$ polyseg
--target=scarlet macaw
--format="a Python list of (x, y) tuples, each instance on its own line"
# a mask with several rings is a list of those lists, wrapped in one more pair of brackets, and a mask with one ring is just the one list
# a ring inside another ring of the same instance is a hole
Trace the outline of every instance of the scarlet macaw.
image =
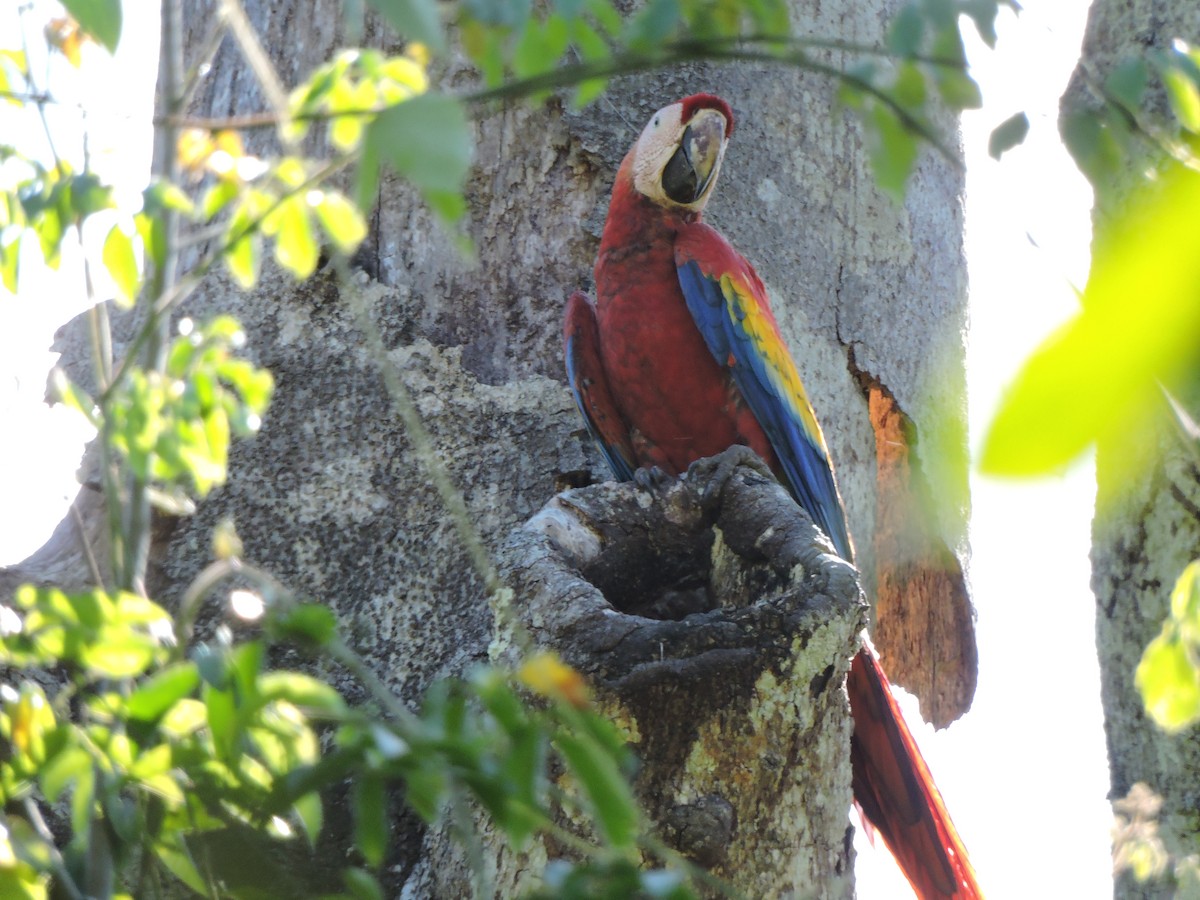
[[(792, 359), (780, 335), (762, 283), (750, 264), (715, 230), (700, 220), (713, 189), (734, 123), (731, 107), (719, 97), (699, 93), (656, 112), (618, 169), (595, 270), (596, 304), (579, 292), (569, 299), (564, 327), (567, 378), (590, 431), (618, 479), (630, 480), (639, 468), (656, 466), (668, 473), (681, 473), (695, 460), (743, 443), (763, 458), (846, 560), (853, 563), (853, 550), (827, 446)], [(962, 843), (900, 711), (874, 651), (866, 640), (853, 661), (847, 684), (855, 728), (851, 747), (854, 797), (870, 823), (882, 836), (921, 898), (971, 898), (983, 896)]]

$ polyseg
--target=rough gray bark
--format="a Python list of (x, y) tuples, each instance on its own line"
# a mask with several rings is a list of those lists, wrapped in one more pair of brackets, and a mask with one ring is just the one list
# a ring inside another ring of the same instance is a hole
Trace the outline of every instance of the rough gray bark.
[[(828, 553), (828, 544), (763, 466), (728, 468), (740, 455), (735, 450), (693, 466), (686, 477), (647, 493), (631, 485), (610, 484), (562, 493), (512, 536), (502, 558), (512, 597), (499, 597), (493, 655), (513, 663), (528, 642), (555, 649), (598, 688), (597, 702), (630, 737), (643, 763), (634, 785), (651, 820), (660, 824), (667, 841), (749, 897), (853, 896), (847, 811), (851, 796), (847, 768), (850, 733), (844, 682), (866, 615), (853, 569)], [(524, 859), (507, 861), (499, 893), (510, 897), (532, 868)]]
[[(1194, 729), (1178, 735), (1166, 735), (1148, 719), (1134, 681), (1134, 671), (1148, 643), (1157, 635), (1168, 612), (1171, 588), (1186, 565), (1200, 555), (1200, 477), (1193, 453), (1181, 443), (1164, 404), (1161, 415), (1141, 433), (1097, 446), (1097, 506), (1093, 525), (1092, 584), (1097, 604), (1096, 627), (1111, 778), (1110, 800), (1123, 798), (1134, 784), (1142, 781), (1163, 798), (1159, 830), (1167, 849), (1176, 860), (1195, 853), (1200, 824), (1195, 811), (1200, 807), (1200, 743)], [(1200, 34), (1200, 7), (1190, 0), (1095, 0), (1089, 14), (1080, 64), (1063, 104), (1063, 113), (1099, 103), (1087, 84), (1097, 85), (1124, 58), (1141, 55), (1149, 48), (1167, 49), (1177, 36), (1194, 42)], [(1139, 166), (1131, 166), (1128, 183), (1097, 204), (1093, 217), (1098, 238), (1121, 208), (1128, 189), (1137, 179)], [(1169, 880), (1139, 885), (1127, 872), (1116, 880), (1115, 895), (1129, 898), (1176, 896)], [(1164, 112), (1165, 97), (1150, 95), (1151, 112)]]
[[(560, 359), (560, 309), (572, 289), (588, 288), (608, 190), (620, 159), (652, 110), (700, 89), (720, 93), (732, 103), (739, 120), (709, 217), (757, 266), (831, 444), (869, 597), (873, 594), (879, 466), (867, 395), (887, 396), (920, 436), (918, 489), (940, 498), (928, 528), (937, 545), (963, 552), (966, 508), (963, 348), (965, 305), (960, 172), (926, 150), (905, 204), (897, 206), (877, 191), (853, 123), (833, 113), (834, 84), (822, 77), (776, 68), (727, 66), (659, 72), (618, 81), (602, 101), (581, 113), (513, 105), (478, 111), (476, 165), (468, 187), (477, 263), (468, 263), (403, 183), (383, 181), (360, 285), (343, 293), (327, 272), (298, 287), (271, 271), (251, 295), (240, 295), (220, 276), (211, 277), (182, 312), (196, 318), (231, 311), (246, 325), (250, 356), (276, 376), (277, 394), (260, 436), (234, 448), (230, 481), (188, 519), (165, 523), (157, 542), (151, 591), (169, 604), (206, 562), (212, 526), (232, 515), (251, 557), (301, 593), (329, 603), (356, 644), (403, 697), (414, 702), (433, 679), (485, 661), (494, 620), (479, 579), (462, 549), (455, 527), (391, 408), (378, 365), (400, 372), (486, 544), (495, 550), (564, 483), (607, 476), (564, 387)], [(737, 688), (694, 697), (718, 717), (760, 715), (758, 704), (776, 705), (770, 732), (793, 748), (810, 739), (827, 748), (844, 739), (848, 727), (840, 691), (792, 691), (810, 673), (832, 670), (839, 685), (851, 647), (841, 633), (788, 662), (775, 650), (746, 662), (746, 672), (775, 673), (770, 688), (746, 677)], [(820, 804), (777, 820), (773, 841), (797, 854), (745, 875), (760, 896), (802, 884), (799, 873), (827, 866), (834, 896), (846, 892), (844, 833), (845, 791), (839, 787)], [(323, 0), (244, 3), (286, 83), (292, 83), (348, 40), (341, 4)], [(797, 31), (871, 44), (882, 37), (888, 2), (794, 6)], [(393, 882), (421, 895), (433, 876), (462, 870), (444, 839), (397, 822)], [(194, 113), (215, 117), (262, 108), (252, 76), (227, 41), (196, 98)], [(703, 786), (691, 775), (663, 776), (662, 792), (643, 795), (659, 811), (721, 789), (736, 760), (759, 767), (759, 744), (742, 744)], [(212, 15), (211, 3), (187, 4), (189, 52), (197, 53)], [(943, 722), (962, 711), (973, 689), (973, 643), (970, 675), (945, 690)], [(630, 716), (672, 718), (679, 691), (663, 689)], [(727, 852), (746, 866), (765, 837), (740, 833)], [(811, 761), (792, 751), (779, 757), (779, 778), (795, 778)], [(359, 325), (365, 319), (382, 337), (387, 360), (374, 359)], [(370, 18), (363, 24), (363, 43), (392, 48), (393, 40)], [(458, 63), (439, 74), (451, 88), (470, 84), (474, 76)], [(61, 347), (78, 364), (86, 343), (64, 337)], [(832, 785), (848, 782), (848, 756), (828, 776)], [(582, 651), (574, 659), (590, 671), (601, 664)], [(791, 635), (818, 626), (807, 620), (789, 625)], [(16, 577), (42, 577), (35, 560)], [(854, 619), (842, 616), (821, 627), (838, 630)], [(819, 609), (793, 598), (798, 615)], [(941, 688), (925, 685), (922, 696), (936, 698)], [(792, 717), (805, 729), (784, 735)], [(657, 763), (657, 746), (642, 751)]]

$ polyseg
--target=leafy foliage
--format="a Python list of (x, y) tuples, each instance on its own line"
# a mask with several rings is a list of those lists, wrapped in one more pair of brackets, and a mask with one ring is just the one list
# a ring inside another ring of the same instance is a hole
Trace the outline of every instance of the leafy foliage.
[[(1101, 81), (1097, 75), (1088, 84), (1101, 103), (1099, 110), (1079, 109), (1065, 117), (1062, 126), (1063, 140), (1079, 167), (1102, 198), (1128, 184), (1127, 173), (1147, 166), (1154, 168), (1161, 159), (1194, 166), (1196, 142), (1200, 135), (1200, 50), (1177, 38), (1168, 50), (1148, 49), (1143, 55), (1122, 59)], [(1160, 95), (1166, 98), (1166, 110), (1161, 109)]]
[[(1146, 435), (1155, 434), (1157, 421), (1173, 415), (1186, 444), (1200, 450), (1200, 432), (1193, 412), (1200, 361), (1200, 251), (1195, 224), (1200, 213), (1200, 51), (1179, 39), (1167, 50), (1154, 49), (1119, 62), (1101, 80), (1093, 72), (1088, 85), (1102, 104), (1098, 110), (1081, 108), (1063, 117), (1062, 139), (1094, 189), (1102, 218), (1094, 241), (1092, 264), (1079, 313), (1035, 350), (1023, 366), (995, 414), (983, 446), (981, 469), (992, 474), (1026, 476), (1045, 474), (1065, 467), (1096, 443), (1104, 445), (1112, 483), (1137, 477), (1147, 464)], [(1177, 579), (1162, 631), (1147, 647), (1133, 677), (1149, 718), (1172, 734), (1200, 722), (1200, 563), (1191, 563)], [(1139, 814), (1118, 818), (1117, 864), (1142, 880), (1158, 876), (1166, 864), (1166, 853)], [(1176, 876), (1195, 882), (1195, 858), (1176, 866)], [(1009, 120), (992, 138), (1001, 148), (1008, 145)]]
[(1194, 562), (1183, 571), (1172, 592), (1169, 617), (1164, 624), (1162, 631), (1148, 646), (1137, 668), (1135, 682), (1142, 695), (1147, 712), (1160, 727), (1171, 732), (1177, 732), (1200, 721), (1200, 562)]
[(1195, 350), (1200, 344), (1200, 260), (1194, 223), (1200, 212), (1200, 174), (1178, 166), (1159, 182), (1148, 184), (1139, 203), (1096, 246), (1080, 313), (1044, 342), (1026, 362), (998, 408), (985, 439), (980, 464), (983, 471), (1002, 475), (1034, 475), (1054, 471), (1068, 464), (1096, 440), (1107, 440), (1117, 448), (1138, 441), (1149, 416), (1162, 415), (1162, 386), (1173, 389), (1187, 381), (1200, 363)]
[[(522, 680), (535, 685), (546, 702), (531, 704), (513, 678), (484, 669), (468, 680), (435, 682), (418, 716), (402, 712), (389, 720), (348, 706), (332, 687), (304, 672), (268, 670), (264, 665), (271, 636), (304, 634), (306, 646), (345, 658), (350, 652), (331, 627), (314, 628), (308, 610), (270, 580), (261, 637), (236, 643), (224, 626), (209, 640), (184, 648), (189, 629), (151, 602), (135, 594), (21, 588), (16, 609), (0, 607), (0, 664), (28, 672), (53, 668), (66, 673), (66, 682), (50, 695), (31, 678), (0, 694), (0, 738), (8, 749), (0, 766), (0, 836), (6, 836), (12, 865), (0, 868), (18, 896), (44, 896), (48, 882), (94, 885), (99, 873), (108, 879), (107, 896), (122, 882), (143, 897), (151, 884), (178, 881), (200, 894), (239, 897), (308, 895), (305, 886), (271, 860), (315, 845), (325, 824), (321, 795), (352, 772), (356, 849), (365, 865), (346, 871), (347, 897), (380, 892), (375, 873), (387, 858), (389, 787), (399, 784), (410, 807), (432, 823), (464, 799), (478, 805), (518, 851), (535, 832), (558, 832), (557, 809), (564, 807), (591, 815), (599, 842), (586, 863), (559, 862), (546, 884), (588, 884), (589, 896), (619, 896), (624, 884), (644, 885), (650, 896), (693, 897), (680, 870), (643, 872), (632, 864), (644, 825), (628, 787), (633, 759), (612, 724), (591, 709), (579, 675), (553, 657), (535, 657), (522, 669)], [(42, 817), (63, 809), (53, 832), (69, 836), (54, 842)], [(332, 740), (323, 751), (318, 728), (333, 727)], [(227, 560), (225, 571), (255, 573)]]

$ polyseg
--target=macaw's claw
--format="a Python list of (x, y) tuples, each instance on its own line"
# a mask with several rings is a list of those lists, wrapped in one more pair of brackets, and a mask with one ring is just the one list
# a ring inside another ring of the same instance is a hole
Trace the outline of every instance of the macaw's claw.
[(689, 480), (703, 478), (706, 482), (701, 499), (702, 506), (707, 509), (720, 502), (721, 495), (728, 480), (739, 467), (746, 467), (769, 481), (777, 481), (774, 474), (761, 457), (750, 448), (744, 445), (735, 444), (718, 455), (695, 461), (688, 467), (687, 476)]
[(674, 477), (656, 465), (651, 466), (639, 468), (634, 472), (633, 479), (639, 489), (650, 492), (661, 491)]

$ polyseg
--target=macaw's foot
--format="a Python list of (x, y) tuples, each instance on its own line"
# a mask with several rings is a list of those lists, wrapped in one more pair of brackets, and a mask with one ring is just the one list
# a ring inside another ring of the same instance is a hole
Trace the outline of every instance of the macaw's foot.
[(642, 490), (649, 492), (662, 491), (674, 478), (658, 466), (654, 465), (647, 468), (639, 468), (634, 472), (633, 479), (637, 486)]
[(761, 458), (749, 447), (742, 445), (733, 445), (718, 455), (697, 460), (689, 466), (687, 477), (692, 480), (704, 479), (705, 483), (701, 500), (703, 507), (708, 508), (719, 501), (723, 490), (728, 480), (739, 467), (745, 467), (771, 481), (776, 481), (775, 475)]

